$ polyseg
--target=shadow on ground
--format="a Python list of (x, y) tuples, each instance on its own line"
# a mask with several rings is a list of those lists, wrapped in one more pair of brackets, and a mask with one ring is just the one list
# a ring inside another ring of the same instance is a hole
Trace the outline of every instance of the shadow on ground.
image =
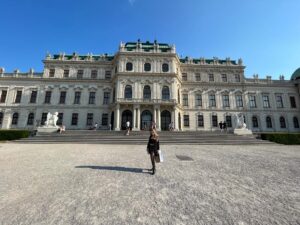
[(77, 166), (74, 168), (84, 168), (95, 169), (102, 170), (119, 171), (124, 172), (141, 173), (149, 173), (149, 169), (135, 168), (122, 167), (116, 166), (95, 166), (85, 165), (83, 166)]

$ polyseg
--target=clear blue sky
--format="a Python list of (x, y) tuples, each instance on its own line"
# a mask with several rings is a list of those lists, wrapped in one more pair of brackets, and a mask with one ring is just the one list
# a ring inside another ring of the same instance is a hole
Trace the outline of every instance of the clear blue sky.
[(139, 38), (143, 41), (152, 41), (156, 39), (160, 42), (175, 44), (177, 49), (177, 53), (183, 57), (188, 56), (196, 58), (202, 57), (211, 58), (215, 56), (221, 58), (229, 57), (235, 60), (241, 57), (246, 65), (245, 76), (250, 77), (257, 72), (263, 79), (267, 74), (277, 79), (280, 74), (284, 74), (287, 80), (300, 65), (300, 0), (160, 0), (0, 0), (0, 66), (10, 72), (17, 68), (24, 72), (32, 67), (37, 71), (42, 71), (43, 65), (41, 61), (45, 56), (47, 51), (53, 54), (61, 52), (71, 53), (75, 51), (82, 55), (90, 52), (94, 54), (115, 53), (120, 42), (135, 41)]

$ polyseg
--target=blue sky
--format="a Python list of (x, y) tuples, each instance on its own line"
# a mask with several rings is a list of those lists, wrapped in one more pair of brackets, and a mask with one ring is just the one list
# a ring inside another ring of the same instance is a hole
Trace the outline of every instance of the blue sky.
[(0, 0), (0, 66), (10, 72), (17, 68), (23, 72), (28, 71), (31, 67), (38, 71), (42, 71), (43, 67), (42, 60), (48, 51), (52, 54), (60, 52), (86, 54), (90, 52), (94, 54), (115, 53), (120, 42), (135, 41), (139, 39), (144, 41), (157, 39), (159, 42), (175, 44), (178, 55), (183, 57), (188, 56), (196, 58), (203, 57), (208, 58), (217, 57), (222, 59), (229, 57), (235, 60), (242, 58), (246, 66), (245, 75), (250, 78), (255, 72), (262, 78), (269, 74), (276, 79), (283, 73), (288, 80), (291, 75), (300, 65), (300, 0), (167, 0), (10, 0)]

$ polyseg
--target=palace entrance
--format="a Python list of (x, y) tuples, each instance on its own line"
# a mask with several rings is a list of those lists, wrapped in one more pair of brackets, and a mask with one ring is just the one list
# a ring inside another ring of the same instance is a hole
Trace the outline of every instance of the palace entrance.
[(129, 121), (130, 123), (130, 125), (131, 129), (133, 125), (132, 122), (133, 122), (132, 119), (132, 112), (129, 110), (125, 110), (124, 112), (123, 110), (122, 116), (121, 129), (124, 130), (126, 129), (126, 122)]
[(148, 110), (146, 110), (142, 112), (141, 117), (141, 130), (148, 130), (150, 129), (152, 124), (151, 125), (152, 121), (152, 113)]
[(169, 111), (165, 110), (161, 112), (161, 130), (165, 130), (163, 131), (169, 130), (169, 125), (171, 122), (171, 113)]

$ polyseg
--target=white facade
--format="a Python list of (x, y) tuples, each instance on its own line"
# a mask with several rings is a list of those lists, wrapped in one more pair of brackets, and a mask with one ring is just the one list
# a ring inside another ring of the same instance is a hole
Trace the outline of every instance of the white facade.
[(244, 78), (244, 68), (242, 60), (234, 61), (229, 59), (221, 60), (216, 58), (210, 59), (194, 59), (188, 58), (180, 59), (176, 53), (175, 47), (167, 44), (151, 43), (147, 42), (143, 43), (139, 42), (121, 43), (118, 52), (113, 56), (104, 55), (96, 56), (90, 55), (80, 56), (76, 54), (70, 55), (61, 54), (52, 56), (48, 55), (44, 61), (44, 73), (36, 73), (32, 70), (28, 73), (21, 73), (17, 70), (13, 73), (5, 73), (4, 69), (0, 69), (0, 129), (33, 129), (45, 121), (45, 115), (49, 112), (58, 112), (60, 116), (59, 124), (64, 124), (67, 129), (87, 129), (97, 122), (101, 129), (108, 129), (110, 125), (115, 131), (123, 128), (128, 119), (131, 123), (133, 130), (148, 129), (154, 120), (158, 130), (168, 130), (170, 122), (176, 130), (190, 131), (203, 130), (216, 130), (220, 121), (226, 121), (228, 129), (233, 129), (235, 125), (235, 113), (240, 113), (244, 115), (247, 126), (254, 131), (287, 132), (299, 132), (300, 113), (299, 86), (299, 80), (272, 80), (269, 76), (265, 79), (260, 79), (255, 75), (253, 79)]

